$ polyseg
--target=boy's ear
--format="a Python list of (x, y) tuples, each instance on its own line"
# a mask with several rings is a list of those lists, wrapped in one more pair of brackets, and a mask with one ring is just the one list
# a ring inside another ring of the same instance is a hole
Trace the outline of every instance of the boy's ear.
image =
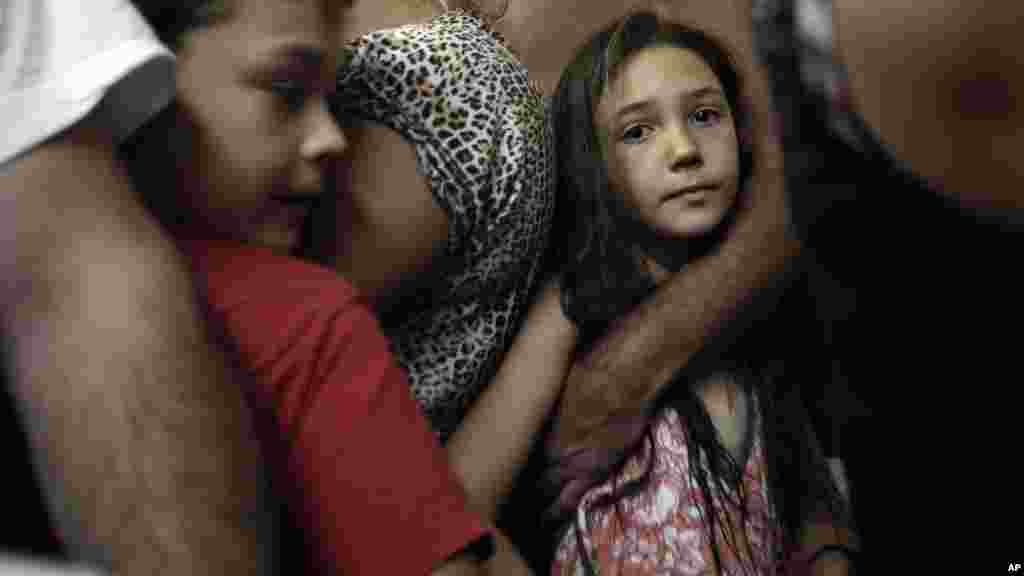
[(748, 127), (742, 127), (737, 129), (737, 144), (740, 166), (740, 173), (742, 178), (745, 173), (745, 178), (749, 178), (753, 176), (752, 172), (754, 168), (755, 159), (754, 158), (754, 152), (753, 131)]
[(492, 24), (502, 19), (506, 14), (508, 10), (510, 0), (475, 0), (475, 4), (477, 4), (479, 12), (488, 22)]
[(738, 127), (736, 131), (737, 142), (740, 149), (743, 150), (750, 150), (753, 145), (753, 131), (748, 127)]
[(447, 9), (461, 9), (476, 14), (487, 23), (492, 25), (504, 17), (508, 10), (510, 0), (446, 0), (439, 3)]

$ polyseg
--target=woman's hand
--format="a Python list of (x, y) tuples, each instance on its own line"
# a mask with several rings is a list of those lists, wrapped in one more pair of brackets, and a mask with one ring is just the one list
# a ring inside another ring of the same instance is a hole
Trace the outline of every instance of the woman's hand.
[(545, 283), (530, 308), (524, 323), (504, 357), (496, 376), (482, 394), (447, 444), (447, 449), (453, 470), (463, 483), (473, 507), (488, 520), (494, 520), (501, 505), (526, 461), (533, 443), (559, 396), (571, 363), (576, 341), (576, 327), (561, 311), (558, 280), (552, 279)]

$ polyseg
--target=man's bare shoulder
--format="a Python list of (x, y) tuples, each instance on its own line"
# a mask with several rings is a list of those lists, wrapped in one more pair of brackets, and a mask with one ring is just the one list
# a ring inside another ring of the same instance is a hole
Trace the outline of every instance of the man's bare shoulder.
[(1024, 109), (1015, 104), (1024, 94), (1024, 65), (1018, 55), (1024, 45), (1017, 23), (1024, 20), (1024, 2), (971, 3), (952, 0), (896, 0), (864, 3), (857, 0), (835, 0), (836, 52), (848, 70), (854, 106), (893, 154), (919, 175), (960, 198), (967, 206), (1024, 209), (1024, 194), (1019, 193), (1024, 178), (1015, 155), (1024, 137)]

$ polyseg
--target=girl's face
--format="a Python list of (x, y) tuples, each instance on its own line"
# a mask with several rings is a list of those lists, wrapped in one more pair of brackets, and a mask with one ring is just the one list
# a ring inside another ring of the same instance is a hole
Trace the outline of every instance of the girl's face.
[(604, 142), (612, 188), (625, 196), (626, 204), (640, 222), (661, 237), (677, 239), (693, 238), (707, 233), (720, 223), (736, 199), (739, 179), (738, 142), (733, 118), (723, 89), (716, 75), (696, 52), (678, 47), (659, 45), (636, 52), (621, 67), (617, 77), (607, 87), (598, 104), (595, 120)]
[(298, 245), (302, 225), (320, 194), (325, 169), (346, 149), (346, 141), (327, 110), (324, 96), (333, 79), (334, 66), (328, 55), (334, 54), (320, 0), (236, 0), (228, 20), (189, 34), (177, 60), (178, 99), (191, 126), (191, 151), (184, 168), (190, 176), (181, 194), (199, 231), (287, 251)]

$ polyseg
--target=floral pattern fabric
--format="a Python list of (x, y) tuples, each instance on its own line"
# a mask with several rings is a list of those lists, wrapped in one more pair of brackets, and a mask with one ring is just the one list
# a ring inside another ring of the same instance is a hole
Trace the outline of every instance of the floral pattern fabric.
[[(618, 475), (588, 491), (577, 508), (576, 519), (559, 542), (551, 572), (552, 576), (582, 576), (587, 573), (579, 556), (581, 541), (596, 572), (602, 576), (679, 575), (717, 574), (704, 518), (708, 506), (698, 485), (691, 478), (686, 436), (677, 412), (668, 408), (652, 423), (653, 449), (647, 444), (629, 459)], [(745, 558), (747, 547), (742, 542), (736, 547), (726, 544), (719, 520), (717, 542), (724, 575), (750, 574), (773, 575), (778, 573), (776, 561), (781, 533), (769, 504), (759, 415), (754, 401), (756, 415), (752, 445), (742, 473), (747, 512), (746, 527), (739, 531), (740, 513), (736, 506), (714, 494), (712, 504), (719, 518), (730, 517), (737, 539), (746, 538), (753, 562), (741, 564), (733, 550), (738, 549)], [(654, 457), (650, 477), (641, 492), (618, 500), (615, 504), (601, 505), (597, 502), (627, 482), (642, 476)], [(706, 454), (700, 458), (706, 469)]]

